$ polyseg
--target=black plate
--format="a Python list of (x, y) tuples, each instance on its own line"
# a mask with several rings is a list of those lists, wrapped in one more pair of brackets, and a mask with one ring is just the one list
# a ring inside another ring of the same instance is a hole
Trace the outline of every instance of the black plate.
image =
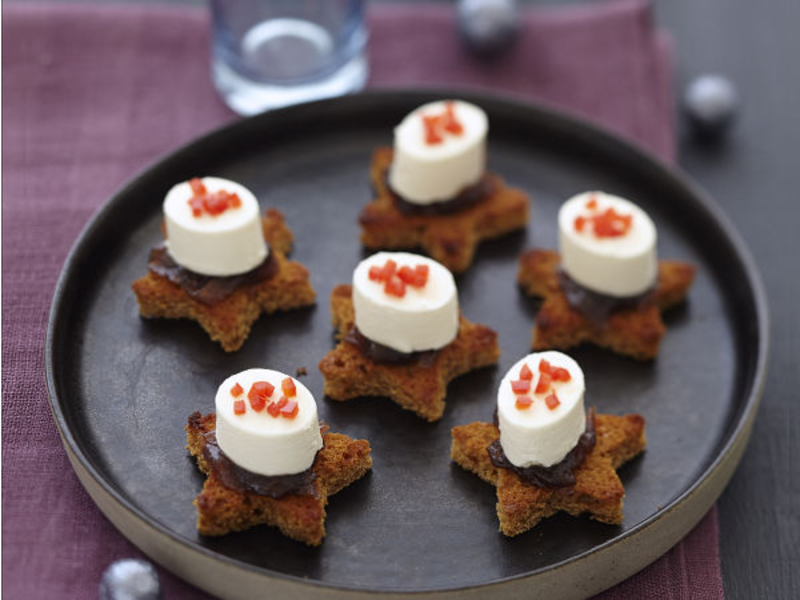
[[(752, 418), (763, 379), (767, 344), (765, 300), (749, 255), (720, 212), (683, 177), (614, 136), (549, 110), (471, 93), (457, 94), (484, 107), (490, 117), (489, 167), (532, 196), (529, 229), (480, 246), (472, 269), (457, 279), (463, 312), (471, 319), (498, 330), (502, 355), (499, 366), (470, 373), (449, 385), (446, 415), (431, 425), (382, 398), (337, 403), (323, 399), (318, 362), (333, 345), (327, 297), (335, 284), (348, 281), (363, 252), (358, 242), (357, 214), (371, 196), (368, 169), (372, 148), (391, 143), (392, 128), (414, 107), (445, 95), (427, 92), (367, 94), (300, 106), (244, 120), (206, 136), (155, 164), (122, 189), (92, 220), (67, 260), (53, 303), (47, 347), (47, 371), (54, 413), (68, 449), (104, 493), (135, 519), (187, 549), (271, 578), (302, 578), (336, 588), (387, 591), (439, 590), (468, 587), (538, 574), (597, 550), (609, 551), (632, 534), (644, 532), (666, 512), (679, 506), (708, 476)], [(586, 371), (587, 403), (609, 413), (639, 412), (647, 417), (647, 452), (619, 471), (627, 491), (624, 523), (617, 527), (559, 514), (525, 534), (509, 540), (498, 533), (494, 489), (449, 462), (450, 427), (491, 417), (497, 385), (505, 370), (528, 351), (537, 304), (523, 297), (515, 283), (518, 254), (529, 246), (556, 247), (556, 210), (567, 197), (587, 189), (600, 189), (630, 198), (647, 210), (658, 225), (660, 256), (692, 261), (700, 268), (688, 302), (665, 317), (668, 329), (656, 362), (638, 363), (589, 346), (570, 352)], [(258, 365), (291, 373), (306, 366), (305, 384), (317, 395), (320, 415), (336, 431), (371, 440), (374, 472), (330, 500), (327, 522), (328, 537), (319, 549), (307, 548), (266, 527), (215, 539), (197, 536), (192, 501), (204, 481), (184, 449), (186, 417), (193, 411), (212, 412), (217, 385), (231, 373)], [(260, 319), (241, 351), (228, 356), (194, 322), (140, 319), (130, 283), (145, 273), (149, 249), (160, 241), (161, 203), (170, 185), (195, 175), (216, 175), (239, 181), (254, 191), (263, 205), (282, 209), (297, 239), (293, 257), (309, 267), (318, 296), (317, 307)]]

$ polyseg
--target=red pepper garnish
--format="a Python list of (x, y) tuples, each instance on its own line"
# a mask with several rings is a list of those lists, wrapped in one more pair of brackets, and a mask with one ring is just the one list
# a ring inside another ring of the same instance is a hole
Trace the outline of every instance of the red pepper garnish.
[(233, 406), (234, 414), (239, 415), (246, 413), (246, 406), (244, 400), (235, 400)]
[(267, 382), (264, 381), (254, 382), (248, 394), (248, 398), (253, 409), (260, 412), (266, 404), (267, 398), (271, 396), (274, 390), (274, 386)]
[(457, 119), (454, 112), (454, 108), (455, 104), (454, 101), (448, 101), (445, 103), (446, 111), (442, 117), (444, 129), (455, 135), (461, 135), (463, 132), (463, 126)]
[(236, 397), (240, 396), (243, 392), (244, 391), (240, 384), (236, 383), (231, 389), (230, 392), (232, 396)]
[(293, 400), (287, 402), (280, 410), (280, 415), (285, 418), (293, 419), (298, 413), (299, 409), (298, 403)]
[(400, 298), (404, 297), (406, 285), (399, 275), (394, 275), (388, 280), (387, 280), (384, 286), (384, 292), (389, 295), (393, 295)]
[(520, 395), (527, 394), (530, 390), (531, 384), (530, 380), (518, 380), (516, 381), (511, 381), (512, 390), (516, 395)]
[(279, 415), (280, 411), (280, 407), (279, 407), (277, 402), (271, 402), (267, 407), (267, 411), (272, 417), (277, 418)]
[(541, 373), (539, 380), (535, 389), (535, 394), (540, 394), (545, 392), (549, 390), (551, 385), (551, 375), (547, 373)]
[(410, 285), (414, 285), (416, 281), (416, 276), (415, 272), (410, 266), (404, 265), (398, 270), (398, 275), (405, 283)]
[(384, 265), (382, 269), (382, 280), (385, 281), (389, 280), (394, 274), (397, 268), (397, 264), (393, 259), (388, 259)]
[(210, 194), (200, 178), (194, 178), (188, 181), (193, 194), (188, 202), (192, 210), (193, 216), (200, 217), (205, 212), (212, 216), (218, 215), (230, 208), (237, 208), (241, 206), (241, 200), (237, 194), (221, 190)]
[(545, 397), (545, 403), (550, 410), (556, 409), (555, 408), (560, 405), (560, 401), (554, 392)]
[(205, 186), (200, 178), (195, 177), (190, 180), (189, 184), (194, 196), (204, 196), (207, 192)]
[(296, 395), (296, 387), (294, 382), (292, 378), (288, 377), (282, 381), (281, 387), (283, 392), (286, 397), (292, 397)]
[(589, 199), (586, 204), (586, 208), (590, 210), (594, 210), (597, 209), (597, 202), (596, 198), (593, 194)]
[(523, 364), (522, 369), (521, 367), (519, 378), (522, 380), (528, 380), (528, 381), (532, 380), (533, 374), (527, 364)]
[(250, 401), (251, 407), (257, 412), (263, 410), (266, 404), (266, 398), (260, 395), (254, 394), (247, 394)]
[(545, 360), (541, 360), (538, 369), (540, 373), (544, 373), (550, 375), (552, 371), (551, 366), (549, 362)]
[(532, 397), (526, 396), (517, 396), (515, 404), (516, 408), (521, 410), (528, 409), (531, 405), (533, 401)]
[[(612, 208), (609, 208), (602, 213), (587, 217), (583, 216), (576, 217), (574, 224), (576, 231), (581, 232), (587, 223), (592, 223), (592, 231), (596, 237), (600, 238), (609, 237), (619, 237), (627, 234), (632, 225), (632, 214), (625, 215), (618, 213)], [(587, 203), (587, 208), (589, 207), (589, 203)]]
[(559, 367), (554, 369), (551, 375), (552, 375), (553, 381), (557, 381), (566, 382), (571, 380), (571, 375), (569, 371), (564, 368)]
[(440, 121), (439, 117), (425, 115), (422, 117), (425, 130), (425, 142), (429, 145), (435, 145), (441, 143), (443, 139), (438, 130)]
[(439, 115), (422, 115), (422, 117), (425, 133), (425, 142), (429, 145), (434, 145), (442, 143), (444, 139), (443, 135), (444, 131), (457, 136), (462, 134), (464, 130), (463, 126), (458, 120), (455, 114), (454, 109), (455, 104), (452, 100), (445, 103), (445, 111)]
[(406, 284), (416, 288), (422, 288), (427, 284), (429, 269), (428, 265), (416, 265), (413, 269), (409, 266), (405, 265), (398, 269), (396, 262), (390, 259), (382, 266), (373, 266), (369, 268), (368, 275), (369, 279), (380, 283), (384, 283), (384, 292), (401, 298), (405, 296)]

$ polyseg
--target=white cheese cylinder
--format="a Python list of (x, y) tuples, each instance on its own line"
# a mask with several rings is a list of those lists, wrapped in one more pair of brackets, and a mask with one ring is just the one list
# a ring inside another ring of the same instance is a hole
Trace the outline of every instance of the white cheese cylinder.
[(465, 188), (479, 182), (486, 168), (486, 139), (488, 131), (488, 120), (483, 110), (473, 104), (453, 100), (453, 113), (463, 129), (460, 135), (445, 131), (441, 133), (441, 143), (432, 144), (426, 143), (426, 130), (423, 117), (443, 114), (446, 110), (447, 101), (438, 101), (421, 106), (404, 118), (394, 131), (394, 159), (389, 171), (389, 183), (392, 189), (409, 202), (424, 205), (451, 199)]
[[(573, 280), (589, 290), (610, 296), (619, 297), (635, 296), (648, 290), (654, 285), (658, 271), (658, 265), (656, 245), (657, 235), (654, 223), (646, 213), (633, 203), (622, 198), (600, 192), (587, 192), (571, 198), (562, 205), (558, 215), (560, 253), (562, 267)], [(581, 232), (576, 227), (576, 219), (587, 218), (603, 213), (610, 208), (620, 215), (630, 215), (632, 219), (629, 230), (623, 235), (608, 237), (596, 236), (591, 222), (585, 221)], [(592, 199), (598, 208), (590, 209), (586, 206)]]
[(166, 246), (169, 254), (179, 265), (197, 273), (210, 276), (225, 276), (241, 274), (253, 269), (262, 263), (268, 255), (268, 248), (264, 238), (258, 201), (249, 189), (235, 182), (217, 177), (205, 177), (201, 180), (209, 193), (224, 191), (238, 195), (241, 205), (213, 216), (206, 213), (195, 217), (189, 202), (193, 195), (189, 182), (178, 183), (167, 193), (163, 205), (167, 236)]
[[(318, 450), (322, 448), (323, 442), (321, 437), (315, 400), (309, 390), (297, 380), (292, 378), (296, 389), (296, 395), (287, 399), (297, 402), (297, 413), (294, 418), (276, 417), (269, 413), (266, 406), (257, 412), (248, 400), (248, 393), (255, 382), (266, 381), (276, 388), (265, 403), (277, 402), (284, 395), (281, 384), (288, 376), (278, 371), (256, 368), (243, 371), (227, 378), (219, 387), (215, 398), (216, 412), (216, 436), (219, 447), (235, 464), (253, 473), (269, 476), (295, 474), (307, 470), (313, 463)], [(235, 414), (235, 403), (238, 399), (245, 402), (245, 414)], [(241, 395), (235, 397), (231, 391), (237, 383), (243, 389)]]
[[(457, 289), (452, 275), (448, 269), (436, 261), (418, 254), (379, 252), (360, 262), (353, 274), (353, 299), (356, 327), (368, 339), (403, 353), (443, 348), (457, 337), (459, 326), (459, 313)], [(427, 265), (429, 270), (427, 283), (421, 289), (406, 285), (405, 294), (402, 298), (386, 293), (384, 283), (369, 279), (370, 267), (383, 267), (389, 259), (396, 262), (398, 269), (405, 266)]]
[[(519, 467), (541, 466), (549, 467), (561, 462), (574, 447), (585, 430), (586, 422), (584, 407), (584, 393), (585, 389), (583, 372), (573, 359), (561, 352), (549, 351), (530, 354), (511, 367), (502, 380), (497, 395), (497, 411), (501, 445), (506, 456), (511, 463)], [(540, 394), (533, 393), (540, 379), (539, 365), (541, 360), (545, 360), (554, 368), (564, 368), (570, 373), (570, 380), (553, 382), (549, 390)], [(525, 408), (517, 408), (517, 395), (512, 388), (512, 381), (520, 380), (523, 364), (532, 372), (531, 389), (527, 395), (534, 401)], [(551, 393), (555, 393), (560, 403), (553, 410), (547, 406), (545, 398)]]

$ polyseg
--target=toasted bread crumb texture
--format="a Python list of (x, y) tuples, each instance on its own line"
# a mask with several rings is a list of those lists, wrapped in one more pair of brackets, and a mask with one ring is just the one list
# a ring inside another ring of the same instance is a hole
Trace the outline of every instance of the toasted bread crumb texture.
[(560, 262), (559, 254), (551, 250), (533, 249), (521, 255), (519, 263), (518, 283), (526, 294), (544, 299), (536, 319), (532, 337), (533, 350), (566, 349), (587, 342), (610, 349), (620, 354), (641, 360), (652, 360), (657, 356), (660, 342), (666, 329), (661, 318), (661, 312), (683, 301), (694, 279), (695, 267), (682, 261), (659, 261), (659, 271), (653, 301), (635, 308), (616, 311), (601, 325), (595, 324), (570, 306), (558, 283), (557, 272)]
[(615, 471), (620, 466), (643, 451), (646, 444), (644, 418), (636, 413), (623, 416), (596, 415), (596, 446), (575, 471), (576, 481), (574, 486), (559, 488), (541, 488), (525, 483), (513, 471), (494, 467), (485, 448), (499, 437), (499, 430), (492, 424), (477, 422), (452, 428), (451, 458), (461, 467), (477, 475), (497, 488), (497, 511), (500, 531), (507, 536), (514, 536), (533, 528), (541, 519), (562, 511), (577, 516), (587, 512), (591, 518), (605, 523), (618, 524), (622, 522), (624, 489)]
[(230, 296), (211, 306), (199, 302), (190, 297), (180, 286), (159, 275), (149, 272), (131, 285), (137, 299), (141, 316), (147, 318), (184, 318), (197, 321), (213, 341), (219, 342), (225, 351), (233, 352), (241, 348), (248, 336), (253, 325), (262, 313), (270, 314), (280, 310), (289, 310), (311, 305), (315, 302), (315, 292), (310, 283), (308, 269), (297, 261), (288, 261), (284, 254), (291, 249), (293, 236), (280, 212), (274, 209), (268, 209), (263, 218), (264, 233), (278, 266), (277, 272), (270, 278), (257, 284), (240, 286)]
[[(486, 326), (470, 322), (461, 315), (457, 338), (438, 352), (435, 362), (430, 366), (377, 363), (364, 356), (358, 347), (352, 344), (340, 341), (337, 346), (324, 357), (318, 366), (325, 379), (324, 392), (330, 399), (342, 401), (362, 396), (379, 396), (388, 397), (402, 407), (429, 421), (436, 421), (442, 417), (445, 407), (446, 388), (451, 380), (472, 370), (497, 363), (500, 355), (497, 334)], [(339, 285), (332, 290), (331, 299), (332, 322), (340, 338), (352, 328), (354, 321), (351, 285)]]
[(415, 215), (403, 213), (397, 208), (393, 195), (387, 187), (385, 175), (393, 160), (393, 149), (389, 147), (376, 148), (372, 158), (370, 173), (376, 198), (364, 207), (359, 219), (361, 227), (361, 243), (369, 249), (406, 249), (421, 248), (430, 256), (454, 272), (463, 272), (471, 265), (476, 247), (480, 241), (496, 237), (525, 226), (528, 220), (528, 196), (519, 189), (508, 187), (499, 176), (491, 175), (495, 186), (494, 194), (484, 201), (450, 214), (432, 215)]

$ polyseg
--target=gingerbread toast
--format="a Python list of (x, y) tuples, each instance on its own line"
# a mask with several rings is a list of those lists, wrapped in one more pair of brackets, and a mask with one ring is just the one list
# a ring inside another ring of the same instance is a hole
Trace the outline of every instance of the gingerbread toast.
[(264, 235), (276, 265), (276, 272), (266, 280), (255, 283), (243, 283), (225, 298), (213, 304), (204, 303), (190, 296), (184, 288), (165, 277), (150, 271), (131, 285), (137, 299), (141, 316), (145, 318), (184, 318), (197, 321), (213, 341), (219, 342), (225, 352), (233, 352), (241, 348), (247, 338), (254, 323), (261, 315), (308, 306), (314, 303), (316, 294), (310, 283), (308, 269), (298, 262), (287, 260), (286, 255), (292, 248), (293, 236), (281, 213), (275, 209), (268, 209), (262, 219)]
[(528, 220), (528, 196), (521, 190), (507, 186), (498, 175), (488, 174), (494, 191), (482, 201), (448, 214), (421, 214), (405, 213), (398, 208), (396, 197), (387, 184), (386, 175), (393, 158), (393, 148), (381, 147), (374, 150), (370, 170), (371, 179), (376, 198), (364, 207), (359, 218), (361, 229), (361, 243), (369, 249), (407, 249), (421, 247), (428, 255), (456, 273), (465, 271), (472, 263), (476, 247), (483, 240), (497, 237), (525, 226)]
[(660, 313), (684, 301), (695, 276), (695, 267), (685, 262), (660, 260), (656, 285), (648, 297), (634, 307), (620, 309), (612, 312), (604, 323), (596, 323), (571, 306), (560, 286), (558, 276), (560, 257), (556, 251), (535, 249), (522, 254), (519, 261), (518, 282), (525, 294), (545, 299), (538, 313), (532, 336), (532, 348), (536, 350), (553, 349), (565, 349), (587, 342), (610, 349), (620, 354), (641, 360), (651, 360), (657, 356), (660, 342), (666, 330)]
[(542, 519), (561, 511), (577, 516), (587, 512), (591, 518), (605, 523), (618, 524), (622, 521), (624, 488), (615, 470), (642, 452), (646, 444), (644, 418), (637, 414), (618, 416), (598, 414), (595, 419), (596, 445), (573, 472), (577, 481), (572, 486), (553, 488), (538, 487), (524, 482), (514, 471), (493, 466), (486, 448), (500, 436), (499, 429), (493, 424), (478, 422), (452, 428), (451, 457), (458, 465), (496, 487), (498, 500), (496, 506), (500, 532), (509, 537), (520, 534), (532, 528)]
[[(459, 318), (459, 330), (455, 340), (440, 350), (431, 365), (378, 363), (365, 356), (357, 346), (346, 341), (339, 341), (336, 347), (325, 356), (318, 366), (325, 379), (324, 394), (334, 400), (343, 401), (362, 396), (387, 396), (402, 407), (429, 421), (437, 421), (444, 413), (447, 384), (453, 379), (474, 369), (495, 364), (500, 354), (496, 333), (486, 326), (469, 322), (462, 314)], [(331, 307), (332, 321), (340, 340), (353, 328), (355, 318), (352, 301), (352, 285), (339, 285), (331, 292)]]
[(288, 494), (279, 498), (232, 490), (224, 486), (209, 467), (202, 452), (207, 439), (204, 434), (215, 431), (216, 417), (213, 413), (205, 416), (196, 411), (189, 418), (187, 428), (187, 449), (196, 460), (200, 470), (207, 475), (203, 489), (194, 502), (197, 509), (197, 528), (202, 535), (219, 536), (264, 524), (275, 526), (286, 536), (313, 546), (319, 546), (325, 535), (325, 521), (328, 498), (365, 475), (372, 465), (370, 444), (365, 440), (354, 440), (343, 434), (327, 432), (323, 436), (323, 447), (318, 453), (312, 468), (316, 477), (313, 482), (314, 493), (309, 495)]

